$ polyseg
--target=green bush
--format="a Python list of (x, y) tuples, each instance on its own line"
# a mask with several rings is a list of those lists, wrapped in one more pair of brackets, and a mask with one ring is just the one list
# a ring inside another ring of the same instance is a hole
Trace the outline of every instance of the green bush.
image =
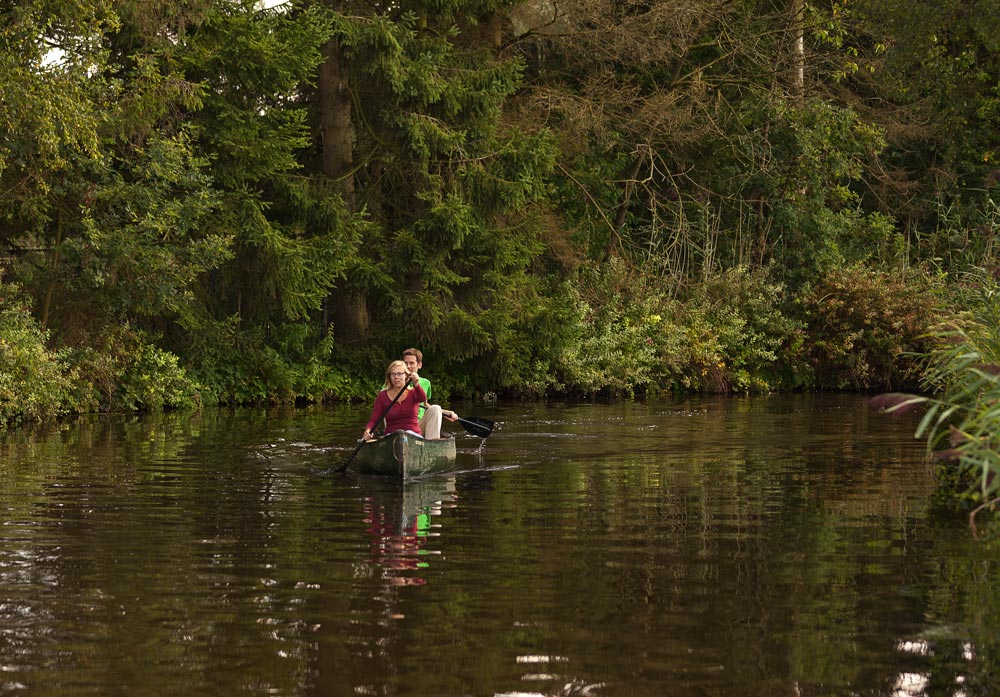
[(370, 398), (370, 388), (349, 377), (345, 372), (330, 365), (334, 347), (334, 338), (332, 332), (317, 340), (314, 330), (302, 324), (290, 324), (277, 328), (271, 341), (272, 359), (286, 366), (282, 372), (286, 381), (288, 391), (298, 400), (316, 401), (327, 400), (346, 401), (362, 396), (366, 399)]
[(634, 396), (637, 391), (676, 389), (681, 363), (675, 361), (679, 353), (669, 348), (672, 341), (679, 345), (683, 331), (668, 319), (676, 312), (676, 303), (668, 298), (652, 281), (631, 269), (616, 256), (603, 266), (586, 267), (581, 273), (574, 340), (563, 352), (556, 368), (566, 391), (589, 395)]
[(936, 319), (940, 287), (930, 276), (919, 272), (885, 271), (858, 266), (832, 270), (803, 291), (799, 301), (801, 316), (807, 327), (807, 341), (804, 350), (815, 376), (815, 386), (821, 389), (858, 390), (910, 389), (919, 383), (922, 371), (917, 355), (930, 349), (929, 333)]
[(801, 333), (801, 324), (783, 314), (784, 287), (769, 280), (766, 270), (752, 271), (745, 267), (735, 267), (707, 280), (692, 290), (685, 304), (687, 317), (686, 324), (690, 353), (687, 386), (710, 392), (767, 392), (781, 387), (786, 376), (801, 362), (794, 349)]
[(663, 280), (640, 273), (614, 258), (607, 265), (588, 269), (581, 280), (577, 340), (562, 356), (560, 374), (568, 392), (625, 396), (663, 392), (759, 392), (777, 389), (792, 364), (792, 349), (800, 344), (801, 326), (782, 313), (783, 286), (769, 281), (765, 271), (753, 273), (741, 267), (724, 272), (690, 290), (683, 300), (672, 298)]
[(370, 388), (349, 377), (344, 371), (332, 365), (333, 335), (317, 340), (313, 329), (301, 324), (275, 325), (270, 331), (242, 326), (236, 316), (222, 321), (201, 323), (198, 333), (193, 333), (187, 351), (202, 390), (204, 402), (212, 404), (265, 404), (292, 403), (296, 401), (351, 400), (363, 394), (365, 399), (370, 398)]
[(74, 387), (75, 411), (158, 411), (168, 408), (193, 408), (202, 405), (201, 387), (180, 365), (176, 356), (153, 345), (146, 335), (127, 325), (109, 328), (87, 346), (65, 352), (66, 358), (73, 366), (71, 377)]
[(70, 384), (59, 357), (46, 347), (46, 334), (33, 318), (19, 288), (8, 284), (0, 284), (0, 426), (7, 426), (26, 420), (44, 420), (64, 413)]

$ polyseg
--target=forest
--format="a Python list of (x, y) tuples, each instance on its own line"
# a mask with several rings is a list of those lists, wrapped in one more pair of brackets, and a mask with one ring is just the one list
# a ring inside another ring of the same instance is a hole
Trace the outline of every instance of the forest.
[(370, 399), (388, 362), (408, 346), (420, 347), (439, 399), (641, 398), (684, 392), (755, 393), (796, 390), (925, 391), (957, 383), (946, 367), (963, 340), (983, 351), (963, 364), (995, 392), (1000, 359), (997, 228), (1000, 175), (1000, 36), (997, 0), (822, 0), (396, 0), (292, 0), (279, 4), (239, 0), (0, 0), (0, 426), (78, 413)]

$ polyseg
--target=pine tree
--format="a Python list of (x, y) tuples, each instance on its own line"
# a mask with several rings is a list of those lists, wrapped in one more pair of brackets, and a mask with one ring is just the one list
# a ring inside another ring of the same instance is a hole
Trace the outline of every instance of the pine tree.
[(530, 269), (541, 249), (537, 225), (530, 217), (531, 206), (542, 197), (553, 160), (552, 145), (544, 129), (516, 129), (503, 120), (505, 104), (515, 96), (522, 80), (523, 62), (500, 57), (496, 52), (495, 7), (462, 1), (446, 4), (417, 2), (382, 6), (342, 3), (327, 6), (336, 28), (318, 90), (317, 130), (324, 135), (317, 161), (356, 210), (364, 212), (373, 225), (344, 282), (337, 287), (343, 342), (364, 338), (364, 332), (390, 355), (405, 343), (419, 343), (428, 351), (456, 361), (502, 350), (504, 327), (515, 319)]

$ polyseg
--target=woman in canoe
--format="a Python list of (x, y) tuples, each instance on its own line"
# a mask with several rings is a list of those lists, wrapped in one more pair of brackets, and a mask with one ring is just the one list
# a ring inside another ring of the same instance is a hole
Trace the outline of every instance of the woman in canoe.
[(371, 416), (362, 435), (366, 441), (373, 438), (372, 430), (383, 417), (386, 422), (386, 433), (398, 430), (408, 430), (422, 436), (418, 418), (419, 407), (428, 398), (420, 384), (418, 375), (408, 371), (403, 361), (397, 360), (389, 364), (385, 378), (385, 388), (376, 396)]

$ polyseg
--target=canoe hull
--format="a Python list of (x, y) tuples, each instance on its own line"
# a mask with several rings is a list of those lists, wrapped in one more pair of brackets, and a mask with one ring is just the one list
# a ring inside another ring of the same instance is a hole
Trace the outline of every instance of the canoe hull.
[(393, 477), (405, 479), (454, 470), (456, 460), (456, 446), (454, 438), (443, 438), (435, 440), (429, 440), (407, 431), (395, 431), (363, 444), (349, 467), (350, 470), (359, 474)]

